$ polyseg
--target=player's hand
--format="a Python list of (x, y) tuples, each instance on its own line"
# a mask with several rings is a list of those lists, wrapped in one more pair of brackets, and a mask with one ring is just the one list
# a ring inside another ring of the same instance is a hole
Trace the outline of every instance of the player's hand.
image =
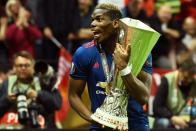
[(122, 125), (118, 125), (115, 130), (122, 131), (128, 131), (128, 129), (125, 129)]
[(113, 56), (115, 64), (116, 64), (116, 68), (118, 68), (120, 70), (124, 69), (127, 65), (128, 58), (129, 54), (129, 50), (124, 49), (118, 42), (116, 45), (116, 46)]
[(90, 117), (90, 122), (98, 127), (99, 128), (106, 129), (108, 128), (104, 125), (97, 122)]

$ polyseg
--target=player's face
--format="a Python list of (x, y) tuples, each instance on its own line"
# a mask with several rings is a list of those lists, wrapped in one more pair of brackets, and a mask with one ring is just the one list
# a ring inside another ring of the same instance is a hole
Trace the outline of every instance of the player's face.
[(107, 10), (101, 9), (95, 9), (92, 15), (91, 29), (94, 35), (94, 39), (99, 43), (100, 43), (108, 39), (113, 35), (115, 31), (114, 31), (115, 29), (113, 25), (113, 21), (110, 18), (107, 13)]

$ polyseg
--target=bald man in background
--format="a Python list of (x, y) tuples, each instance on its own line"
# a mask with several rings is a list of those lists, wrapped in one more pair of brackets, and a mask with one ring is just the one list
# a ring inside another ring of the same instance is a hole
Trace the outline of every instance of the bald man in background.
[(179, 32), (181, 29), (179, 25), (176, 21), (173, 20), (171, 7), (167, 5), (162, 5), (155, 14), (151, 17), (149, 22), (151, 27), (160, 33), (161, 33), (161, 36), (152, 51), (153, 57), (153, 67), (163, 68), (170, 69), (174, 69), (176, 68), (175, 57), (175, 48), (177, 41), (180, 37), (180, 32)]
[(192, 45), (194, 40), (196, 40), (196, 19), (193, 17), (190, 16), (188, 17), (184, 20), (183, 26), (183, 30), (185, 31), (184, 37), (182, 39), (182, 44), (183, 44), (188, 48), (186, 49), (191, 49)]

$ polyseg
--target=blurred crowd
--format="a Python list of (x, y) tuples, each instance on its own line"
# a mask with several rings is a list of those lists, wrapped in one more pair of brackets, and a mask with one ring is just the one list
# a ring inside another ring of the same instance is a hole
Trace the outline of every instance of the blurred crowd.
[[(55, 0), (57, 1), (49, 0), (46, 1), (42, 0), (1, 0), (0, 7), (1, 12), (0, 15), (0, 58), (0, 62), (2, 66), (4, 65), (9, 67), (13, 54), (21, 50), (25, 50), (31, 53), (35, 59), (43, 59), (50, 63), (56, 70), (59, 52), (59, 48), (53, 43), (52, 39), (57, 39), (70, 53), (74, 53), (78, 46), (92, 39), (92, 33), (90, 30), (91, 14), (97, 3), (105, 2), (101, 0)], [(152, 52), (153, 56), (153, 67), (158, 67), (170, 69), (176, 69), (176, 58), (177, 54), (183, 51), (192, 49), (195, 45), (196, 26), (195, 23), (196, 6), (194, 0), (173, 0), (172, 2), (168, 0), (108, 0), (107, 2), (112, 2), (119, 5), (125, 17), (129, 17), (141, 20), (156, 30), (161, 33), (161, 37)]]
[(183, 54), (188, 54), (191, 52), (195, 51), (196, 45), (196, 0), (0, 0), (0, 84), (10, 75), (13, 63), (12, 61), (13, 57), (17, 52), (25, 50), (31, 54), (35, 60), (44, 60), (49, 64), (57, 71), (58, 60), (59, 56), (59, 47), (55, 45), (54, 40), (58, 40), (72, 55), (78, 47), (84, 43), (89, 41), (94, 37), (90, 29), (91, 15), (94, 8), (98, 3), (107, 2), (112, 2), (115, 4), (119, 5), (122, 10), (124, 17), (128, 17), (140, 20), (150, 26), (161, 34), (160, 38), (152, 51), (153, 61), (153, 68), (158, 68), (172, 70), (176, 70), (179, 66), (178, 59)]
[[(70, 53), (74, 53), (78, 46), (92, 39), (92, 33), (90, 30), (91, 14), (96, 4), (103, 2), (102, 0), (55, 0), (57, 1), (49, 0), (46, 1), (42, 0), (1, 0), (0, 7), (0, 62), (2, 66), (9, 67), (13, 54), (21, 50), (25, 50), (31, 53), (35, 59), (43, 59), (47, 61), (56, 69), (58, 59), (59, 49), (52, 41), (55, 37)], [(112, 2), (119, 5), (125, 17), (129, 17), (143, 21), (162, 34), (158, 42), (152, 52), (153, 56), (153, 66), (158, 67), (172, 69), (176, 69), (176, 57), (179, 52), (186, 50), (191, 50), (195, 44), (195, 33), (196, 27), (195, 22), (196, 6), (194, 0), (173, 0), (172, 2), (168, 0), (107, 0), (106, 2)]]

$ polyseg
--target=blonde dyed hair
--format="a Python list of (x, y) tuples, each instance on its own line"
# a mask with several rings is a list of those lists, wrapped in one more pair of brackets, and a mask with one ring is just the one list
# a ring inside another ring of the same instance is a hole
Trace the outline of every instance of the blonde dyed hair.
[(8, 0), (6, 4), (6, 8), (5, 8), (7, 16), (13, 16), (13, 15), (10, 8), (11, 8), (11, 6), (17, 3), (21, 6), (21, 4), (20, 0)]
[(107, 12), (109, 16), (112, 20), (117, 19), (118, 19), (122, 18), (122, 14), (119, 8), (117, 8), (119, 7), (115, 5), (110, 3), (103, 3), (98, 5), (94, 8), (97, 9), (103, 9), (109, 11)]

